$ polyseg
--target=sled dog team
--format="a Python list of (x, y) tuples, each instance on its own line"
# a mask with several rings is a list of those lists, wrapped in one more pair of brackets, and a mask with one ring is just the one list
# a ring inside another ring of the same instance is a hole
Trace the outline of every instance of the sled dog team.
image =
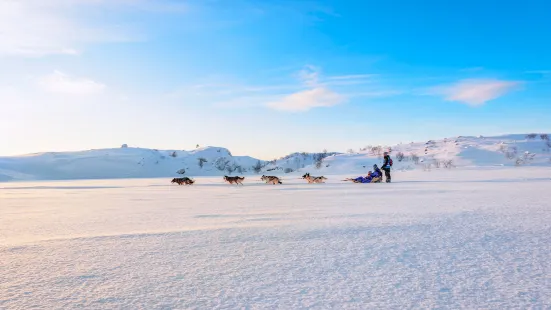
[[(244, 182), (245, 177), (235, 176), (224, 176), (223, 178), (224, 182), (231, 184), (243, 185), (243, 180)], [(301, 178), (307, 180), (308, 183), (324, 183), (327, 178), (323, 176), (317, 177), (312, 177), (308, 172)], [(283, 184), (280, 178), (276, 176), (270, 176), (262, 175), (261, 180), (268, 184)], [(171, 183), (176, 183), (179, 185), (191, 185), (195, 183), (195, 181), (187, 177), (183, 177), (181, 178), (173, 178)]]
[[(373, 165), (373, 171), (368, 172), (367, 176), (362, 176), (355, 178), (348, 178), (342, 181), (351, 181), (355, 183), (381, 183), (383, 179), (383, 174), (382, 170), (384, 170), (387, 184), (391, 182), (390, 170), (392, 165), (392, 160), (388, 154), (388, 152), (384, 152), (384, 163), (380, 169), (377, 165)], [(309, 183), (325, 183), (326, 177), (322, 176), (315, 177), (310, 175), (308, 172), (301, 177)], [(223, 179), (226, 183), (232, 184), (243, 185), (245, 177), (235, 176), (224, 176)], [(268, 184), (283, 184), (278, 176), (270, 176), (262, 175), (261, 180)], [(176, 183), (179, 185), (191, 185), (195, 183), (195, 181), (187, 177), (183, 177), (181, 178), (174, 178), (170, 183)]]

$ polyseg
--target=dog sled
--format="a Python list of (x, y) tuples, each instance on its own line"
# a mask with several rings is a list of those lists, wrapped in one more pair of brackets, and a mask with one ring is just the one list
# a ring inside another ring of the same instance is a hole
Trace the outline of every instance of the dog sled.
[(347, 181), (355, 183), (361, 183), (365, 184), (370, 183), (380, 183), (382, 182), (382, 178), (381, 177), (369, 178), (363, 177), (360, 177), (356, 178), (348, 178), (341, 181)]
[(363, 184), (370, 183), (381, 183), (382, 181), (382, 174), (377, 171), (373, 172), (369, 171), (367, 176), (362, 176), (355, 178), (349, 178), (342, 180), (345, 181), (350, 181), (354, 183), (365, 183)]

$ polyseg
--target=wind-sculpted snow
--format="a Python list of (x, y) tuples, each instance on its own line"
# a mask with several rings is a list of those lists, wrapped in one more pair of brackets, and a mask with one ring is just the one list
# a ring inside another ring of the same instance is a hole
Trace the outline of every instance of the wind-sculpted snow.
[(410, 308), (477, 309), (548, 309), (551, 305), (551, 246), (551, 168), (524, 168), (520, 174), (516, 168), (494, 168), (423, 172), (395, 172), (392, 184), (352, 184), (339, 181), (346, 176), (330, 176), (327, 184), (307, 184), (293, 175), (283, 179), (283, 185), (267, 185), (251, 175), (241, 187), (224, 184), (219, 177), (198, 178), (194, 186), (171, 185), (168, 179), (3, 183), (0, 190), (0, 309), (399, 309)]

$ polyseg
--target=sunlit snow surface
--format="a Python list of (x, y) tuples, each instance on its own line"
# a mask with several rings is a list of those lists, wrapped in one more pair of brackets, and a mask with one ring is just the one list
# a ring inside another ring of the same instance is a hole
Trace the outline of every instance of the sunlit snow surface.
[(415, 308), (468, 309), (550, 309), (551, 300), (551, 168), (497, 168), (423, 172), (396, 172), (393, 184), (353, 184), (341, 181), (345, 176), (330, 176), (327, 184), (307, 184), (296, 176), (285, 177), (282, 186), (265, 185), (256, 177), (247, 177), (244, 187), (230, 186), (218, 178), (197, 178), (197, 184), (190, 187), (171, 185), (169, 179), (0, 183), (0, 309), (347, 309), (394, 309)]

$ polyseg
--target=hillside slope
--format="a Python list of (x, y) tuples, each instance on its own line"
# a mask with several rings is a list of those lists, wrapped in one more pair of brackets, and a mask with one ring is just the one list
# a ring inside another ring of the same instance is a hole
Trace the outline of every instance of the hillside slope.
[[(516, 134), (490, 137), (455, 137), (396, 145), (389, 147), (369, 147), (357, 152), (330, 156), (324, 159), (319, 170), (313, 165), (304, 166), (298, 171), (318, 171), (325, 174), (337, 174), (353, 172), (364, 173), (372, 168), (373, 164), (382, 165), (382, 151), (391, 150), (391, 156), (394, 162), (393, 168), (397, 170), (430, 169), (461, 167), (516, 166), (551, 166), (551, 144), (546, 135), (542, 139), (539, 135), (534, 138), (529, 138), (524, 134)], [(401, 159), (399, 154), (403, 154), (403, 159)]]
[(181, 174), (188, 176), (202, 175), (206, 176), (228, 174), (233, 172), (246, 173), (259, 163), (265, 163), (249, 156), (233, 156), (226, 148), (212, 147), (206, 147), (190, 151), (168, 150), (158, 150), (139, 148), (102, 149), (77, 152), (49, 153), (32, 154), (16, 157), (0, 157), (0, 181), (17, 180), (46, 180), (120, 178), (140, 178), (177, 176)]
[[(170, 150), (160, 150), (126, 147), (110, 149), (100, 149), (76, 152), (42, 153), (13, 157), (0, 157), (0, 181), (24, 180), (104, 179), (117, 178), (139, 178), (189, 176), (213, 176), (237, 174), (241, 175), (266, 173), (276, 175), (307, 172), (329, 174), (364, 173), (375, 164), (381, 164), (381, 151), (390, 149), (394, 164), (393, 168), (398, 170), (431, 169), (449, 167), (472, 167), (529, 165), (538, 166), (551, 164), (550, 142), (539, 136), (529, 138), (524, 134), (490, 137), (456, 137), (390, 146), (366, 147), (357, 152), (343, 153), (328, 152), (320, 153), (296, 153), (271, 161), (263, 161), (247, 156), (233, 156), (228, 149), (217, 147), (204, 147), (192, 151)], [(399, 154), (405, 157), (401, 160)]]

